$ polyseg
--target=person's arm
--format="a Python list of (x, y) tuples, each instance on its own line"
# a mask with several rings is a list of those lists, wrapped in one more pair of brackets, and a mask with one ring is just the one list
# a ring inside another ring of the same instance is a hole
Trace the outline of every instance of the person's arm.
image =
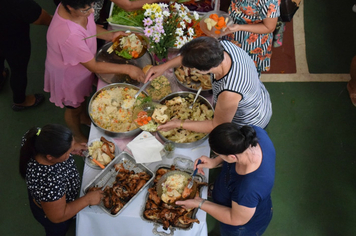
[[(232, 208), (228, 207), (217, 204), (206, 200), (202, 205), (200, 209), (204, 211), (213, 217), (217, 220), (221, 222), (229, 225), (238, 226), (246, 224), (252, 217), (254, 215), (256, 208), (250, 208), (240, 205), (233, 201), (232, 202)], [(191, 199), (183, 201), (176, 201), (175, 203), (182, 206), (188, 209), (197, 208), (203, 200), (200, 198), (194, 198), (196, 199)]]
[(118, 6), (126, 11), (130, 11), (137, 10), (141, 9), (144, 4), (147, 3), (149, 4), (159, 2), (167, 2), (170, 0), (139, 0), (135, 1), (125, 0), (110, 0)]
[(175, 68), (181, 66), (182, 64), (182, 56), (178, 56), (170, 60), (163, 64), (156, 66), (151, 67), (147, 72), (146, 75), (145, 82), (152, 80), (157, 77), (162, 75), (165, 71), (171, 68)]
[[(194, 167), (198, 169), (198, 173), (205, 175), (204, 170), (202, 169), (206, 168), (209, 169), (217, 167), (219, 164), (223, 162), (223, 160), (220, 156), (214, 157), (216, 158), (212, 158), (205, 156), (201, 156), (201, 157), (195, 160)], [(198, 166), (197, 164), (198, 160), (202, 161), (201, 162)]]
[(130, 76), (131, 78), (141, 82), (143, 82), (145, 78), (145, 76), (143, 72), (140, 68), (133, 65), (125, 64), (119, 64), (104, 62), (97, 62), (94, 57), (89, 61), (81, 64), (85, 67), (90, 71), (94, 73), (107, 74), (126, 74)]
[(231, 32), (241, 31), (245, 31), (258, 34), (264, 34), (273, 32), (275, 30), (278, 19), (279, 18), (265, 18), (261, 23), (255, 24), (235, 24), (227, 27), (226, 33)]
[(54, 223), (58, 223), (63, 222), (75, 216), (78, 212), (84, 208), (89, 205), (95, 205), (99, 204), (104, 193), (100, 190), (92, 191), (70, 203), (66, 203), (66, 194), (61, 199), (51, 202), (47, 202), (41, 201), (41, 205), (47, 217), (50, 221)]
[[(182, 128), (196, 132), (209, 133), (217, 126), (222, 123), (231, 122), (235, 114), (239, 104), (239, 102), (242, 98), (240, 94), (234, 92), (224, 91), (219, 96), (216, 105), (213, 120), (199, 121), (195, 121), (185, 120), (182, 126)], [(157, 130), (168, 131), (175, 128), (180, 128), (181, 124), (181, 120), (177, 119), (170, 121), (165, 124), (159, 126)]]
[(47, 13), (48, 12), (43, 9), (42, 8), (41, 14), (37, 20), (32, 23), (32, 24), (39, 25), (45, 25), (49, 26), (50, 23), (52, 19), (52, 16)]

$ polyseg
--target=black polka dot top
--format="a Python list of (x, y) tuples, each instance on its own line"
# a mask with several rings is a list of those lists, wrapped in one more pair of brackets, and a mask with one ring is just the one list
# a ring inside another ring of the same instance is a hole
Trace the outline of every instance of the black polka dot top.
[(73, 157), (71, 155), (66, 161), (52, 165), (44, 165), (39, 163), (35, 160), (31, 159), (28, 164), (26, 174), (26, 181), (27, 187), (31, 195), (40, 206), (40, 201), (49, 202), (58, 200), (66, 194), (66, 202), (70, 202), (75, 200), (79, 192), (80, 186), (80, 180), (79, 173), (75, 164)]

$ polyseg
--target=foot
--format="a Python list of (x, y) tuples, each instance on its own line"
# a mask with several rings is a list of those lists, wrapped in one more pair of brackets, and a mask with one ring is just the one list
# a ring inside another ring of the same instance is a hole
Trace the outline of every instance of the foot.
[(29, 108), (38, 106), (38, 105), (44, 101), (44, 95), (42, 94), (33, 94), (35, 95), (30, 95), (26, 96), (26, 98), (24, 102), (20, 104), (14, 104), (12, 105), (12, 109), (15, 111), (20, 111)]
[(347, 86), (347, 90), (348, 90), (351, 101), (355, 107), (356, 105), (356, 89), (351, 86), (350, 82), (348, 82)]

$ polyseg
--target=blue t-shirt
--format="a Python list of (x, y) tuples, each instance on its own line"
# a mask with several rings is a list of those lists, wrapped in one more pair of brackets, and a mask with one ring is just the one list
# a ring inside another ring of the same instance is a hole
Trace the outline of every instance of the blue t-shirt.
[[(270, 214), (272, 205), (271, 196), (270, 196), (274, 182), (275, 174), (275, 150), (272, 142), (268, 136), (266, 131), (256, 126), (251, 126), (255, 129), (259, 144), (262, 150), (262, 162), (258, 169), (246, 175), (240, 175), (236, 173), (235, 166), (236, 163), (231, 163), (223, 162), (223, 166), (221, 172), (215, 181), (214, 188), (212, 195), (215, 203), (229, 207), (231, 207), (232, 200), (240, 205), (252, 208), (256, 207), (256, 210), (252, 218), (243, 227), (249, 230), (258, 230), (270, 222)], [(223, 227), (230, 231), (235, 229), (241, 226), (234, 226), (221, 223), (221, 227)]]

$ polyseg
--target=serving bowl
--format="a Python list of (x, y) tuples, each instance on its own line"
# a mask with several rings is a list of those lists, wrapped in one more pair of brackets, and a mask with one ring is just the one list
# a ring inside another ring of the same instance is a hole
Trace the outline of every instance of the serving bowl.
[[(225, 29), (227, 28), (218, 29), (214, 26), (211, 30), (209, 30), (206, 22), (205, 23), (205, 19), (208, 19), (211, 14), (217, 14), (219, 18), (220, 17), (224, 17), (227, 21), (226, 26), (232, 25), (233, 23), (233, 21), (229, 14), (223, 11), (216, 10), (208, 12), (207, 12), (202, 18), (200, 21), (200, 27), (203, 32), (207, 35), (215, 38), (219, 38), (227, 34)], [(221, 33), (218, 34), (216, 33), (217, 31)]]
[[(90, 118), (93, 123), (99, 130), (103, 132), (107, 135), (111, 137), (130, 137), (137, 136), (142, 130), (138, 127), (132, 130), (124, 132), (118, 132), (112, 131), (101, 126), (96, 121), (93, 117), (93, 113), (92, 106), (93, 102), (101, 92), (105, 90), (109, 90), (117, 87), (128, 88), (134, 89), (138, 91), (139, 87), (130, 84), (122, 83), (114, 83), (116, 84), (111, 84), (104, 87), (99, 90), (92, 96), (90, 100), (88, 109)], [(143, 93), (145, 97), (147, 94), (144, 90), (141, 94)], [(131, 109), (131, 114), (134, 107), (134, 105)], [(130, 122), (133, 123), (133, 122), (134, 121)]]
[[(198, 140), (193, 142), (189, 142), (181, 143), (173, 141), (167, 138), (159, 131), (158, 132), (157, 131), (158, 135), (164, 142), (170, 141), (174, 142), (176, 147), (181, 148), (190, 148), (195, 147), (199, 145), (205, 141), (207, 139), (209, 134), (205, 134), (202, 138)], [(188, 98), (195, 97), (196, 93), (187, 91), (179, 91), (181, 92), (176, 92), (171, 94), (160, 100), (160, 103), (164, 105), (166, 102), (176, 97)], [(205, 104), (208, 108), (210, 110), (214, 111), (213, 107), (207, 99), (200, 95), (199, 95), (195, 103), (196, 104), (200, 103), (201, 104)]]
[[(142, 69), (144, 66), (149, 65), (153, 65), (154, 61), (152, 56), (147, 50), (140, 58), (134, 59), (125, 59), (116, 55), (114, 52), (110, 54), (106, 51), (110, 48), (113, 43), (109, 42), (107, 43), (101, 47), (96, 56), (96, 61), (101, 62), (106, 62), (118, 64), (127, 64), (134, 65)], [(108, 84), (115, 83), (125, 83), (132, 84), (137, 86), (141, 83), (131, 78), (126, 74), (105, 74), (97, 73), (97, 76), (103, 81)]]

